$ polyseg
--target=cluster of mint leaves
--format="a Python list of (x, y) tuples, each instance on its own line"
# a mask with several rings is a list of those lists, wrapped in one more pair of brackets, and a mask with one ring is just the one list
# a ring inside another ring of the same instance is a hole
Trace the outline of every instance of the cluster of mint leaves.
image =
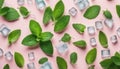
[[(23, 45), (31, 47), (39, 46), (43, 52), (50, 56), (54, 55), (53, 54), (53, 46), (51, 40), (53, 36), (54, 35), (50, 32), (42, 32), (42, 29), (38, 22), (34, 20), (30, 20), (29, 29), (30, 27), (31, 34), (25, 37), (22, 42)], [(63, 32), (66, 28), (69, 22), (70, 18), (70, 16), (68, 15), (63, 15), (64, 13), (64, 4), (62, 0), (60, 0), (55, 6), (54, 10), (51, 9), (51, 7), (47, 7), (45, 10), (43, 18), (43, 22), (46, 26), (51, 20), (54, 22), (55, 22), (54, 31), (58, 33)], [(18, 13), (14, 8), (10, 7), (2, 7), (4, 0), (0, 0), (0, 15), (4, 17), (7, 21), (14, 21), (18, 19), (20, 17)], [(120, 55), (117, 51), (117, 53), (109, 59), (103, 60), (104, 61), (100, 62), (101, 66), (105, 69), (119, 69), (120, 65), (120, 61), (119, 63), (120, 57), (119, 59)], [(100, 8), (101, 9), (99, 5), (94, 5), (90, 7), (89, 7), (86, 11), (83, 16), (88, 19), (93, 19), (97, 17), (100, 12)], [(87, 69), (94, 69), (94, 65), (92, 65), (90, 64), (93, 64), (94, 60), (95, 61), (97, 54), (97, 50), (96, 48), (92, 48), (87, 54), (85, 60), (86, 58), (86, 62), (88, 65), (89, 63), (91, 66)], [(21, 30), (19, 29), (18, 29), (11, 32), (8, 37), (9, 44), (11, 44), (17, 41), (21, 34)], [(18, 67), (20, 67), (20, 68), (24, 66), (24, 59), (22, 55), (20, 53), (16, 52), (15, 51), (14, 58), (15, 56), (15, 61)], [(106, 36), (104, 32), (100, 31), (99, 34), (99, 39), (100, 43), (104, 48), (108, 48), (108, 41)], [(67, 69), (67, 62), (61, 57), (57, 56), (56, 60), (58, 65), (59, 69)], [(74, 24), (73, 23), (73, 27), (78, 33), (83, 34), (85, 29), (86, 29), (86, 26), (82, 24), (78, 23)], [(84, 40), (80, 40), (72, 43), (74, 44), (74, 45), (83, 49), (84, 48), (85, 50), (86, 46), (86, 42)], [(72, 52), (70, 56), (70, 60), (71, 64), (75, 64), (77, 61), (77, 54), (76, 52)], [(20, 8), (20, 12), (25, 18), (29, 16), (29, 12), (25, 7), (21, 6)], [(64, 42), (69, 42), (71, 40), (71, 36), (67, 33), (65, 33), (63, 37), (60, 39)], [(105, 10), (103, 13), (106, 18), (111, 19), (112, 19), (112, 15), (110, 11), (109, 10)], [(116, 5), (116, 11), (119, 17), (120, 17), (120, 5)], [(39, 60), (39, 63), (42, 64), (49, 60), (46, 58), (44, 58)], [(7, 69), (5, 68), (9, 69), (9, 65), (7, 63), (4, 68)], [(15, 17), (12, 17), (13, 16)], [(61, 64), (62, 63), (64, 64)]]

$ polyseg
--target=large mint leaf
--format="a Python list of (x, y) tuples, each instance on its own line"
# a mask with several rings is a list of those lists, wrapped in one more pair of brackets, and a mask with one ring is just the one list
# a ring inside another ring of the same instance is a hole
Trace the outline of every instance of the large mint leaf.
[(116, 5), (116, 11), (118, 16), (120, 17), (120, 5)]
[(77, 47), (81, 47), (79, 48), (85, 49), (87, 45), (86, 42), (87, 41), (82, 40), (78, 40), (80, 41), (76, 41), (72, 43)]

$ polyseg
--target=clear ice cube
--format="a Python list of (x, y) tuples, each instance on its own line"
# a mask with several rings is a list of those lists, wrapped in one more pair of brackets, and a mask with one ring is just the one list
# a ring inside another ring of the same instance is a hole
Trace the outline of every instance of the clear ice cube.
[(27, 4), (30, 5), (34, 4), (33, 3), (33, 0), (27, 0)]
[(90, 38), (90, 43), (92, 47), (93, 45), (93, 47), (97, 45), (96, 40), (95, 38)]
[(8, 36), (9, 32), (10, 34), (10, 29), (5, 25), (3, 23), (0, 27), (0, 31), (1, 33), (4, 37)]
[(119, 38), (120, 36), (120, 26), (117, 30), (117, 34)]
[(62, 54), (66, 52), (67, 50), (68, 52), (68, 47), (67, 43), (61, 42), (60, 43), (57, 47), (56, 45), (56, 47), (59, 54)]
[(11, 52), (9, 51), (5, 53), (5, 56), (6, 60), (11, 61), (13, 58), (13, 56)]
[(30, 52), (29, 54), (28, 52), (28, 57), (30, 61), (35, 59), (34, 52)]
[(37, 8), (40, 10), (41, 10), (45, 9), (46, 5), (44, 0), (35, 0)]
[(114, 24), (112, 19), (106, 19), (104, 22), (107, 27), (111, 29), (113, 28)]
[(50, 63), (48, 62), (43, 63), (45, 64), (41, 64), (43, 65), (39, 68), (42, 69), (52, 69), (52, 67)]
[(95, 30), (94, 26), (91, 26), (87, 27), (88, 34), (90, 35), (94, 35), (95, 34)]
[(82, 10), (86, 9), (89, 5), (89, 1), (87, 0), (78, 0), (74, 2), (76, 3), (76, 5), (79, 9), (79, 10), (83, 11)]
[(30, 69), (36, 69), (34, 63), (29, 63), (28, 65), (27, 63), (27, 68)]
[(3, 49), (0, 48), (0, 57), (2, 57), (4, 53)]
[(108, 49), (104, 49), (106, 50), (101, 50), (101, 54), (102, 58), (109, 58), (110, 56), (110, 50)]
[(117, 42), (117, 37), (118, 36), (114, 35), (110, 37), (111, 42), (114, 44), (118, 43)]
[(103, 26), (102, 21), (96, 21), (95, 24), (97, 30), (102, 30), (103, 28)]
[(18, 5), (20, 6), (24, 5), (24, 2), (26, 1), (22, 0), (17, 0)]
[(74, 17), (75, 16), (77, 15), (77, 9), (73, 7), (70, 9), (69, 10), (69, 14)]

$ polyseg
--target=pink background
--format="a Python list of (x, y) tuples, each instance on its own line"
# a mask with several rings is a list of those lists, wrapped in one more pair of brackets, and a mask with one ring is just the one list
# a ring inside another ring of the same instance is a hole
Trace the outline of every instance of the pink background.
[[(53, 69), (58, 69), (57, 67), (56, 60), (56, 56), (60, 56), (65, 58), (67, 61), (68, 65), (68, 69), (87, 69), (88, 67), (88, 66), (85, 61), (85, 57), (87, 52), (92, 48), (90, 44), (89, 40), (91, 37), (95, 37), (97, 40), (97, 45), (96, 47), (98, 51), (97, 56), (97, 58), (95, 62), (94, 61), (95, 66), (96, 64), (95, 69), (102, 69), (99, 63), (102, 59), (101, 58), (101, 50), (104, 49), (99, 43), (98, 38), (98, 32), (100, 32), (96, 30), (96, 32), (94, 36), (89, 36), (87, 32), (87, 29), (84, 34), (85, 35), (81, 35), (74, 30), (72, 26), (72, 23), (82, 23), (86, 25), (87, 26), (95, 26), (95, 21), (100, 20), (104, 21), (105, 17), (103, 15), (103, 10), (105, 10), (107, 9), (111, 11), (113, 16), (114, 24), (114, 28), (112, 29), (107, 28), (105, 25), (103, 30), (106, 34), (108, 38), (109, 42), (109, 47), (107, 47), (111, 50), (111, 54), (112, 56), (115, 52), (120, 50), (119, 45), (120, 47), (120, 40), (118, 37), (118, 43), (115, 45), (113, 45), (110, 41), (110, 36), (114, 35), (115, 34), (117, 29), (120, 25), (120, 20), (117, 15), (116, 13), (116, 9), (115, 8), (116, 4), (120, 4), (120, 0), (116, 0), (108, 2), (107, 0), (95, 0), (89, 4), (91, 5), (96, 4), (101, 5), (102, 10), (101, 10), (100, 14), (96, 19), (90, 20), (84, 18), (83, 15), (83, 13), (86, 11), (80, 12), (78, 9), (78, 13), (76, 17), (71, 17), (70, 23), (69, 24), (67, 28), (63, 33), (59, 34), (53, 32), (54, 24), (53, 22), (50, 22), (48, 26), (44, 26), (42, 22), (43, 14), (43, 12), (38, 10), (35, 5), (36, 4), (30, 5), (28, 5), (26, 1), (24, 6), (26, 6), (28, 8), (31, 13), (31, 16), (29, 18), (25, 19), (21, 16), (18, 21), (13, 22), (9, 22), (5, 21), (1, 16), (0, 19), (0, 23), (2, 23), (6, 25), (12, 30), (17, 29), (21, 29), (22, 31), (21, 37), (20, 38), (17, 42), (13, 44), (9, 47), (8, 44), (7, 38), (4, 38), (0, 33), (0, 49), (1, 47), (4, 51), (5, 52), (10, 51), (14, 54), (15, 51), (19, 52), (24, 55), (25, 61), (25, 65), (23, 69), (27, 69), (27, 63), (34, 62), (36, 67), (36, 69), (37, 69), (41, 66), (38, 64), (38, 60), (42, 57), (47, 57), (49, 58), (49, 62), (53, 63), (52, 64)], [(21, 42), (24, 37), (29, 34), (30, 34), (29, 25), (29, 23), (30, 19), (34, 19), (39, 22), (42, 27), (43, 31), (52, 31), (50, 32), (54, 33), (54, 38), (53, 36), (52, 40), (54, 47), (54, 53), (53, 57), (49, 57), (44, 54), (41, 50), (40, 48), (33, 49), (29, 49), (28, 47), (22, 45)], [(72, 37), (72, 39), (70, 43), (69, 44), (69, 49), (68, 54), (59, 55), (55, 47), (58, 43), (62, 36), (64, 35), (64, 33), (65, 33), (69, 33)], [(14, 61), (14, 60), (10, 62), (4, 59), (6, 58), (4, 56), (0, 58), (0, 69), (2, 69), (5, 64), (10, 64), (10, 68), (13, 69), (21, 69), (17, 67)], [(78, 40), (82, 40), (81, 39), (85, 40), (87, 43), (87, 48), (84, 50), (81, 49), (76, 47), (71, 43)], [(76, 64), (77, 65), (72, 66), (70, 63), (69, 58), (71, 52), (77, 52), (78, 54), (78, 60)], [(73, 6), (77, 8), (74, 4), (73, 1), (74, 0), (63, 0), (65, 5), (65, 13), (63, 14), (68, 14), (68, 10)], [(13, 7), (17, 9), (18, 11), (19, 6), (17, 4), (16, 0), (6, 0), (5, 3), (5, 5)], [(47, 6), (49, 6), (54, 7), (54, 6), (58, 0), (46, 0)], [(28, 57), (28, 53), (30, 52), (34, 52), (35, 54), (35, 60), (33, 61), (29, 61)]]

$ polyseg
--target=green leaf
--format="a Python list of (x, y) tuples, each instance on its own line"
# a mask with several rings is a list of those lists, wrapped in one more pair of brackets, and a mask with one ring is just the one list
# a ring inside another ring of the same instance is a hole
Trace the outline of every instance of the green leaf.
[(2, 16), (6, 14), (7, 14), (7, 13), (9, 9), (9, 7), (4, 7), (0, 9), (0, 16)]
[(113, 63), (107, 68), (110, 69), (120, 69), (120, 67), (116, 65)]
[(21, 68), (24, 67), (24, 58), (20, 53), (16, 52), (14, 54), (14, 58), (17, 66)]
[(108, 41), (106, 36), (104, 32), (100, 31), (99, 34), (99, 41), (101, 45), (105, 48), (109, 47), (108, 46)]
[(99, 5), (94, 5), (90, 7), (89, 7), (84, 14), (84, 17), (88, 19), (93, 19), (97, 17), (100, 12), (101, 8)]
[(77, 62), (77, 54), (78, 53), (74, 52), (72, 53), (71, 53), (70, 57), (70, 61), (73, 65), (74, 64)]
[(115, 64), (119, 66), (120, 66), (120, 58), (116, 56), (112, 56), (111, 58), (114, 63)]
[(24, 18), (25, 16), (25, 18), (29, 16), (29, 12), (27, 8), (23, 6), (21, 6), (19, 10), (20, 12), (23, 16)]
[(42, 29), (38, 22), (37, 22), (34, 20), (30, 20), (29, 28), (30, 28), (31, 33), (37, 36), (37, 37), (41, 37), (40, 36), (42, 32)]
[(53, 50), (54, 52), (53, 46), (51, 41), (48, 41), (44, 42), (40, 41), (40, 47), (41, 49), (46, 55), (51, 56), (53, 55)]
[(0, 0), (0, 7), (1, 9), (4, 3), (4, 0)]
[(94, 69), (95, 65), (91, 65), (88, 69)]
[(11, 44), (17, 41), (19, 38), (21, 34), (21, 30), (19, 29), (12, 31), (8, 36), (8, 40), (10, 45)]
[(116, 11), (118, 16), (120, 17), (120, 5), (116, 5)]
[(71, 40), (71, 36), (67, 33), (65, 33), (63, 37), (60, 39), (64, 42), (69, 42)]
[(7, 64), (5, 65), (4, 65), (3, 69), (10, 69), (9, 65)]
[(48, 61), (48, 58), (46, 57), (44, 57), (39, 60), (39, 64), (43, 64)]
[(95, 61), (97, 54), (97, 49), (95, 48), (91, 49), (87, 54), (85, 60), (86, 58), (86, 62), (87, 64), (91, 64)]
[(101, 65), (103, 69), (108, 69), (112, 63), (113, 63), (111, 59), (106, 59), (102, 61), (101, 60), (100, 65)]
[(9, 9), (5, 15), (3, 16), (5, 20), (6, 19), (8, 21), (14, 21), (18, 19), (19, 19), (20, 15), (18, 14), (17, 10), (13, 8), (9, 8)]
[(83, 49), (85, 49), (87, 44), (86, 43), (84, 40), (80, 40), (72, 43), (74, 44), (74, 45)]
[(67, 63), (64, 59), (64, 58), (57, 56), (56, 62), (57, 60), (58, 69), (67, 69)]
[(37, 38), (35, 35), (31, 34), (27, 36), (22, 40), (22, 44), (26, 46), (35, 46), (40, 42), (36, 40)]
[(120, 58), (120, 53), (117, 52), (116, 51), (115, 56)]
[(103, 13), (106, 18), (111, 19), (112, 19), (112, 15), (110, 11), (109, 10), (105, 10)]
[(63, 14), (64, 12), (64, 2), (63, 4), (62, 0), (60, 0), (55, 6), (53, 13), (53, 18), (56, 19), (60, 18)]
[(42, 35), (41, 36), (40, 40), (44, 42), (44, 41), (48, 41), (51, 40), (52, 36), (53, 38), (53, 34), (50, 32), (44, 32), (40, 34)]
[(86, 26), (82, 24), (72, 24), (73, 27), (78, 33), (83, 34), (86, 28)]
[(43, 18), (43, 22), (44, 24), (48, 24), (50, 20), (51, 18), (52, 20), (52, 9), (49, 7), (48, 6), (45, 10)]
[(61, 32), (65, 30), (69, 22), (70, 18), (70, 16), (68, 15), (64, 15), (66, 16), (62, 16), (55, 24), (54, 29), (55, 32)]

